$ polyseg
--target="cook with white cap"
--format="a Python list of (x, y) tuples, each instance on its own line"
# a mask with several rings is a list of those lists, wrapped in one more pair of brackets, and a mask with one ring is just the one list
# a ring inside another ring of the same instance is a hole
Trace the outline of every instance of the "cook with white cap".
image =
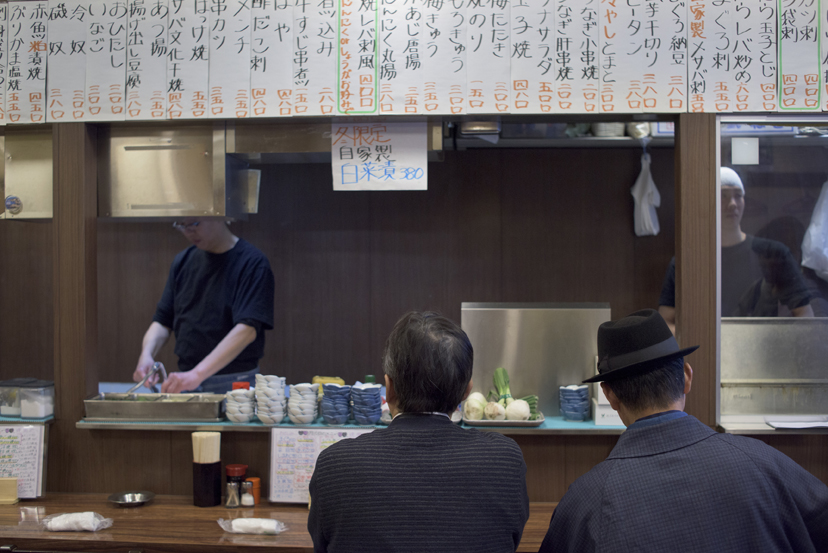
[[(741, 223), (745, 207), (745, 187), (739, 175), (732, 168), (721, 167), (720, 174), (721, 214), (721, 317), (760, 317), (777, 316), (782, 304), (796, 317), (814, 317), (810, 303), (811, 298), (800, 271), (787, 247), (779, 242), (749, 235), (742, 231)], [(668, 267), (659, 300), (659, 312), (674, 331), (675, 319), (675, 257)]]

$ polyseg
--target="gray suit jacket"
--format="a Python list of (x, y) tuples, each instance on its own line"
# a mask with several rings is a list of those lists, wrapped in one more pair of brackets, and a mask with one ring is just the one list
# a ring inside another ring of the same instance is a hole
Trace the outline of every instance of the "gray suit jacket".
[(334, 444), (319, 455), (310, 485), (311, 503), (308, 526), (316, 552), (384, 553), (399, 552), (418, 553), (460, 551), (502, 553), (516, 551), (529, 513), (528, 497), (525, 481), (526, 468), (520, 448), (513, 440), (500, 434), (460, 428), (445, 417), (437, 415), (403, 415), (396, 418), (388, 427)]
[(828, 487), (780, 452), (755, 439), (716, 433), (690, 415), (647, 427), (627, 429), (608, 458), (574, 483), (567, 492), (555, 511), (540, 552), (668, 552), (766, 552), (825, 553), (828, 549)]

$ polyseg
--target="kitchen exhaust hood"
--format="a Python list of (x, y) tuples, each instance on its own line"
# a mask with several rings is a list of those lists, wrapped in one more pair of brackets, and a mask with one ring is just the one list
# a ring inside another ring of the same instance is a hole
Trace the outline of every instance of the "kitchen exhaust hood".
[(207, 125), (113, 125), (100, 127), (98, 138), (98, 171), (99, 215), (103, 217), (134, 218), (221, 217), (239, 219), (257, 211), (260, 171), (250, 168), (245, 160), (227, 153), (226, 123), (222, 121)]

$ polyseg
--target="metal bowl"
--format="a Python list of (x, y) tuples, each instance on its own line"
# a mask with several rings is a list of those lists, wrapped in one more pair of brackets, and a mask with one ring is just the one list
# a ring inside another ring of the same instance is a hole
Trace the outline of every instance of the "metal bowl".
[(153, 500), (155, 496), (154, 492), (144, 491), (131, 491), (112, 494), (108, 498), (109, 502), (125, 507), (135, 507), (143, 505)]

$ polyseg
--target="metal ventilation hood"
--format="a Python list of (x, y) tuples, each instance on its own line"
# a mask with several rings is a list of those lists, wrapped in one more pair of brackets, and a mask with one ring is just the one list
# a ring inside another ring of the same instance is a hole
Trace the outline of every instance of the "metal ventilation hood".
[(248, 163), (237, 156), (227, 154), (227, 125), (223, 121), (208, 125), (119, 125), (101, 126), (98, 137), (98, 175), (99, 215), (103, 217), (124, 218), (160, 218), (205, 217), (245, 218), (247, 214), (257, 212), (260, 171), (249, 168)]

